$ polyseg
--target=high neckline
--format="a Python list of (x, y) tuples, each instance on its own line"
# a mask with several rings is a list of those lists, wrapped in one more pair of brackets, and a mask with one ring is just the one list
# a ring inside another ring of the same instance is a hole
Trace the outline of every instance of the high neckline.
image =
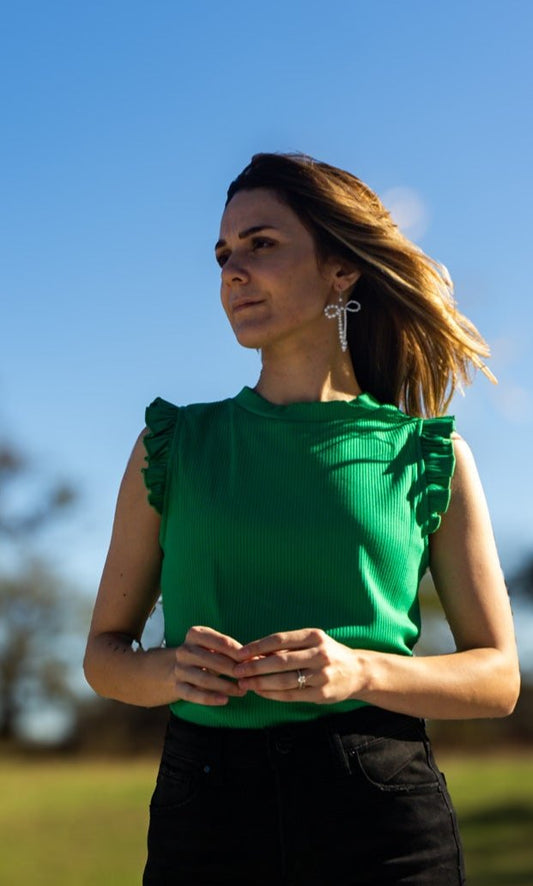
[(236, 403), (250, 412), (269, 418), (287, 421), (316, 421), (342, 419), (352, 420), (362, 411), (366, 413), (380, 408), (381, 404), (371, 395), (367, 393), (363, 393), (351, 400), (312, 401), (308, 402), (297, 402), (286, 404), (275, 404), (267, 400), (248, 386), (245, 386), (235, 398)]

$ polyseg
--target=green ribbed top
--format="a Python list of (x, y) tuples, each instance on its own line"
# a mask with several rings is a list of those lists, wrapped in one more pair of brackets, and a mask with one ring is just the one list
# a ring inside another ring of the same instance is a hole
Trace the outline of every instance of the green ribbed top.
[[(170, 648), (181, 644), (190, 625), (208, 625), (245, 643), (275, 631), (318, 627), (348, 646), (410, 655), (421, 631), (417, 595), (419, 581), (428, 564), (428, 535), (437, 529), (448, 504), (454, 463), (451, 435), (453, 418), (415, 419), (365, 393), (352, 401), (315, 402), (274, 405), (246, 386), (236, 397), (218, 402), (177, 407), (159, 398), (146, 409), (147, 484), (150, 502), (161, 514), (160, 544), (164, 553), (161, 578), (166, 642)], [(363, 702), (349, 701), (338, 704), (284, 703), (263, 699), (250, 692), (244, 698), (231, 698), (225, 707), (211, 707), (180, 701), (170, 707), (179, 717), (202, 725), (256, 728), (357, 708)]]

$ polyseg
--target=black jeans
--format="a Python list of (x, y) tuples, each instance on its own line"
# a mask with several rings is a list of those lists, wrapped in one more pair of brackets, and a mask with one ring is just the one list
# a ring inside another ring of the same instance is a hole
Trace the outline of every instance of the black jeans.
[(392, 883), (413, 886), (457, 886), (464, 883), (462, 853), (455, 816), (443, 777), (435, 765), (422, 720), (369, 707), (350, 713), (324, 717), (310, 723), (285, 725), (262, 730), (217, 729), (194, 726), (171, 716), (155, 791), (152, 798), (144, 885), (214, 886), (221, 883), (236, 886), (304, 886), (385, 886)]

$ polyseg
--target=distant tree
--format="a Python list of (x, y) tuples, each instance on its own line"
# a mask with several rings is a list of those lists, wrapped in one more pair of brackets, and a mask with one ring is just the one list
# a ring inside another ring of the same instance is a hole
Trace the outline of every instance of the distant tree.
[(32, 538), (34, 533), (45, 525), (63, 509), (74, 501), (76, 496), (72, 487), (65, 483), (55, 483), (48, 489), (39, 493), (39, 498), (27, 509), (21, 513), (13, 512), (6, 503), (10, 488), (17, 482), (28, 478), (30, 471), (30, 466), (26, 458), (9, 443), (0, 443), (0, 539), (22, 540), (27, 542)]
[(39, 532), (61, 513), (75, 498), (72, 488), (64, 484), (56, 484), (44, 491), (40, 490), (33, 497), (29, 507), (13, 506), (13, 490), (29, 481), (31, 472), (27, 461), (14, 446), (0, 443), (0, 549), (5, 555), (0, 562), (0, 740), (16, 738), (21, 715), (29, 706), (38, 711), (38, 706), (52, 702), (70, 702), (73, 698), (68, 665), (68, 635), (73, 629), (79, 604), (75, 594), (69, 594), (48, 563), (34, 553)]
[(51, 704), (74, 704), (75, 699), (69, 664), (69, 637), (75, 629), (75, 623), (79, 622), (76, 611), (76, 596), (69, 600), (65, 588), (47, 564), (34, 561), (22, 572), (11, 577), (0, 576), (0, 741), (17, 737), (21, 715), (29, 709), (36, 711)]

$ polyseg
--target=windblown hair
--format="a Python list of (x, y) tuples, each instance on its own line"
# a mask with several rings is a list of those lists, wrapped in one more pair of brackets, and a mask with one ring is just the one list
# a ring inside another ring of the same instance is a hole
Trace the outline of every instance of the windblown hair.
[(348, 345), (356, 377), (361, 388), (383, 403), (393, 403), (410, 415), (436, 416), (445, 412), (456, 389), (463, 383), (469, 383), (472, 369), (480, 368), (492, 381), (496, 381), (482, 360), (489, 355), (488, 345), (472, 323), (456, 309), (451, 280), (444, 266), (433, 260), (402, 234), (375, 193), (354, 175), (305, 155), (261, 153), (254, 155), (250, 163), (229, 186), (226, 205), (238, 191), (268, 188), (292, 209), (313, 236), (319, 262), (334, 256), (346, 260), (362, 274), (351, 293), (361, 304), (361, 311), (354, 315), (348, 313)]

